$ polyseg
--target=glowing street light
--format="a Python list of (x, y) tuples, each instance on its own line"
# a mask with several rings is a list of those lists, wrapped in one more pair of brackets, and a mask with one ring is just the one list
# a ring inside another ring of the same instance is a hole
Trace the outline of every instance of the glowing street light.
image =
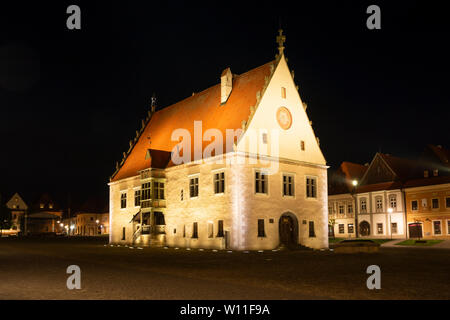
[(352, 183), (352, 185), (356, 187), (358, 183), (358, 181), (357, 180), (353, 180)]
[(99, 222), (98, 218), (96, 221), (97, 225)]

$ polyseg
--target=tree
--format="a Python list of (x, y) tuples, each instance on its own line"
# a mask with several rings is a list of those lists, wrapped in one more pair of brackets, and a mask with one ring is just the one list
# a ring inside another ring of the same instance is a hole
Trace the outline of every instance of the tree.
[(11, 211), (1, 200), (1, 196), (0, 198), (0, 236), (2, 236), (2, 230), (5, 229), (10, 229), (11, 227)]
[(329, 234), (330, 232), (329, 236), (333, 238), (335, 237), (334, 228), (334, 227), (336, 223), (335, 219), (333, 218), (329, 218), (328, 225), (329, 223)]

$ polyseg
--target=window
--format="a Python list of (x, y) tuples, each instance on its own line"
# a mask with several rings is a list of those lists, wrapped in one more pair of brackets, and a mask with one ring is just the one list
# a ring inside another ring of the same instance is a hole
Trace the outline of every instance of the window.
[(121, 196), (121, 206), (122, 210), (124, 208), (126, 208), (127, 202), (127, 195), (126, 193), (122, 193)]
[(191, 198), (196, 197), (198, 197), (199, 191), (198, 185), (199, 183), (199, 178), (197, 177), (190, 179), (190, 196)]
[(317, 196), (317, 191), (316, 193), (317, 187), (317, 180), (316, 178), (308, 177), (306, 179), (306, 197), (309, 198), (316, 198)]
[(281, 90), (281, 96), (284, 100), (286, 97), (286, 88), (282, 87)]
[(354, 225), (352, 224), (348, 224), (348, 233), (353, 233), (354, 231)]
[(164, 214), (161, 212), (154, 212), (154, 217), (155, 225), (165, 225), (165, 223)]
[(192, 238), (198, 238), (198, 223), (196, 222), (193, 223)]
[(214, 176), (214, 190), (215, 194), (224, 193), (225, 189), (225, 185), (224, 172), (219, 172), (221, 173), (215, 173)]
[(418, 202), (417, 200), (413, 200), (411, 203), (411, 207), (413, 211), (417, 211), (418, 209)]
[(125, 240), (126, 230), (125, 226), (124, 228), (123, 226), (122, 233), (122, 240)]
[(141, 185), (141, 200), (149, 200), (151, 197), (151, 183), (149, 182)]
[(185, 190), (181, 189), (180, 194), (180, 201), (183, 201), (184, 199), (184, 191)]
[(353, 213), (353, 208), (352, 204), (348, 204), (347, 207), (347, 211), (349, 214)]
[(360, 211), (365, 213), (366, 211), (367, 213), (367, 202), (366, 198), (361, 198), (360, 202), (360, 206), (361, 210)]
[(186, 236), (186, 225), (183, 225), (183, 238), (187, 237)]
[(376, 211), (378, 212), (382, 212), (383, 210), (383, 204), (382, 197), (376, 197)]
[(339, 205), (339, 214), (344, 214), (345, 212), (344, 205)]
[(255, 171), (255, 193), (258, 193), (267, 194), (267, 185), (268, 183), (267, 174), (263, 172), (259, 171)]
[(377, 223), (377, 234), (383, 234), (383, 224), (381, 223)]
[(433, 199), (432, 200), (432, 208), (434, 209), (438, 209), (439, 207), (439, 199), (435, 198)]
[(447, 220), (447, 233), (450, 234), (450, 220)]
[(262, 140), (263, 144), (267, 144), (267, 133), (262, 133)]
[(305, 151), (305, 143), (302, 139), (300, 142), (301, 151)]
[(154, 198), (156, 199), (163, 200), (164, 198), (164, 184), (163, 182), (159, 182), (155, 181), (154, 184)]
[(135, 206), (140, 206), (141, 194), (140, 190), (135, 190), (134, 201), (135, 199)]
[(217, 237), (223, 237), (224, 235), (223, 220), (218, 220), (218, 228)]
[(390, 195), (389, 199), (390, 203), (390, 208), (395, 209), (397, 208), (397, 199), (396, 195)]
[(438, 175), (438, 169), (434, 169), (433, 172), (433, 176), (437, 177)]
[(309, 221), (309, 237), (315, 237), (314, 222), (315, 221)]
[(265, 237), (265, 236), (264, 219), (258, 219), (258, 237)]
[(433, 234), (436, 235), (441, 235), (441, 221), (437, 220), (435, 221), (433, 221)]
[(343, 224), (339, 224), (338, 228), (339, 226), (339, 234), (344, 234), (345, 233), (345, 229), (344, 231), (345, 225)]
[(213, 238), (213, 222), (208, 222), (207, 230), (208, 234), (208, 238)]
[(49, 205), (49, 209), (53, 209), (53, 204), (51, 202)]
[(333, 212), (333, 207), (331, 206), (328, 207), (329, 214), (330, 216)]
[(447, 197), (446, 200), (446, 208), (450, 208), (450, 197)]
[(397, 234), (398, 232), (398, 228), (397, 223), (391, 223), (391, 233), (393, 234)]
[(283, 196), (294, 196), (294, 176), (290, 175), (283, 175)]

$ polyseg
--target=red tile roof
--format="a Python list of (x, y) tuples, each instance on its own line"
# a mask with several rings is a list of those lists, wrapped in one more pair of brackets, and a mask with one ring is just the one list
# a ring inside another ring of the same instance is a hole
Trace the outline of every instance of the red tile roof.
[[(178, 142), (170, 140), (173, 131), (179, 128), (187, 129), (191, 134), (191, 145), (193, 145), (194, 137), (194, 121), (202, 121), (203, 133), (210, 128), (215, 128), (221, 131), (225, 138), (226, 129), (238, 129), (242, 127), (242, 121), (247, 120), (250, 114), (250, 107), (256, 105), (256, 93), (262, 90), (265, 84), (265, 78), (271, 75), (270, 64), (275, 64), (275, 60), (233, 78), (233, 86), (231, 94), (225, 105), (220, 105), (221, 87), (220, 83), (170, 106), (160, 110), (154, 113), (124, 163), (114, 175), (110, 181), (116, 181), (136, 175), (139, 171), (150, 167), (150, 160), (145, 159), (147, 150), (151, 149), (171, 152)], [(203, 142), (203, 148), (207, 145), (211, 142)], [(225, 151), (225, 140), (224, 142), (224, 153)]]
[(432, 177), (419, 179), (411, 180), (407, 181), (404, 185), (404, 188), (418, 187), (423, 186), (435, 185), (444, 184), (450, 183), (450, 176), (439, 176), (437, 177)]

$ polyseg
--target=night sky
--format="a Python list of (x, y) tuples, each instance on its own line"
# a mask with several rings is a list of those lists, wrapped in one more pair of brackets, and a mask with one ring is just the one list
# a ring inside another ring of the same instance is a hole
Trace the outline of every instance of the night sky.
[[(428, 1), (395, 1), (395, 4), (377, 1), (325, 1), (184, 2), (123, 1), (119, 2), (63, 1), (47, 4), (16, 1), (14, 5), (0, 3), (0, 193), (44, 191), (62, 194), (70, 193), (81, 200), (93, 195), (108, 197), (107, 183), (115, 167), (149, 109), (152, 92), (156, 93), (159, 108), (167, 106), (218, 83), (221, 71), (230, 66), (233, 73), (240, 74), (274, 59), (277, 46), (275, 39), (280, 22), (287, 38), (285, 51), (290, 68), (294, 70), (301, 97), (308, 105), (307, 111), (329, 165), (334, 168), (344, 161), (369, 162), (377, 151), (414, 158), (429, 143), (450, 147), (449, 112), (449, 11), (440, 2), (432, 4)], [(382, 30), (368, 30), (366, 26), (366, 9), (371, 3), (381, 6)], [(66, 7), (72, 4), (81, 6), (81, 30), (67, 30), (66, 25)]]

